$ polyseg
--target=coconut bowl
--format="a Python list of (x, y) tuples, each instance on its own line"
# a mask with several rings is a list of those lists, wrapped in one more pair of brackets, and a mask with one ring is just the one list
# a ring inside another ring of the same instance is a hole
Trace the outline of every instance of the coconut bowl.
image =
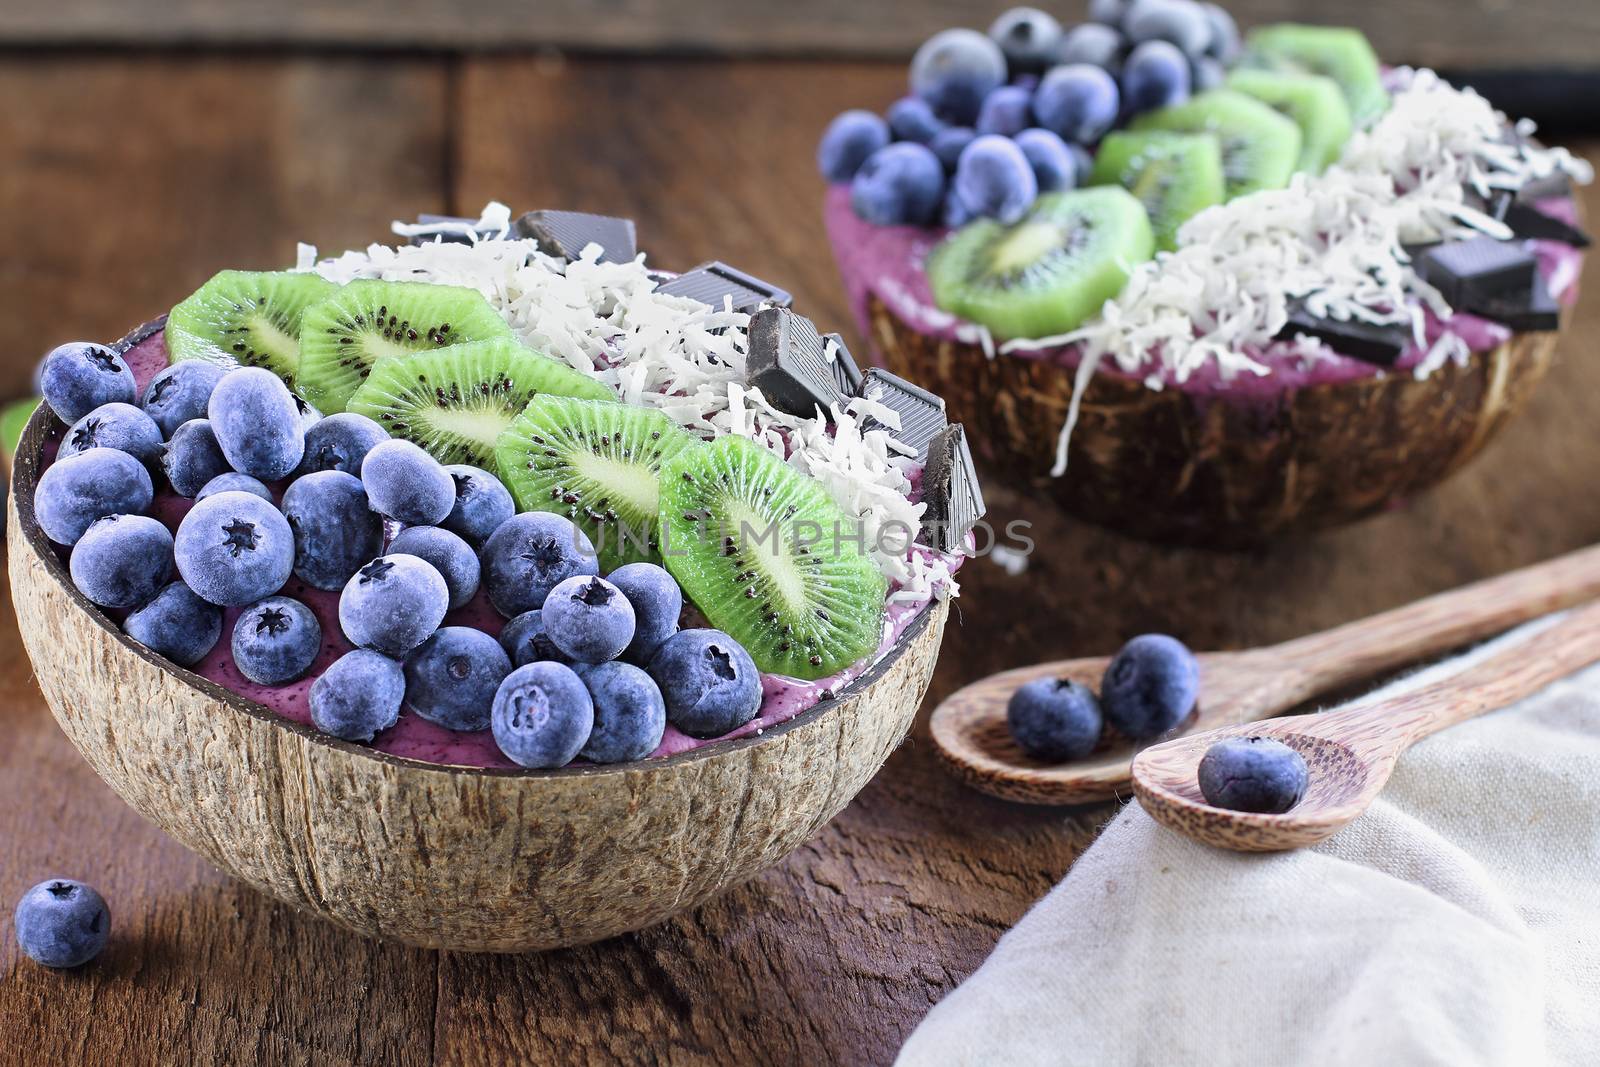
[(300, 910), (369, 936), (443, 950), (519, 952), (585, 944), (660, 922), (773, 865), (817, 832), (862, 789), (908, 732), (934, 668), (949, 605), (940, 598), (913, 620), (892, 652), (833, 698), (757, 736), (711, 743), (674, 756), (622, 765), (523, 771), (444, 766), (378, 753), (287, 720), (131, 642), (73, 587), (66, 568), (34, 520), (34, 492), (52, 416), (42, 409), (29, 423), (14, 463), (7, 535), (10, 579), (20, 630), (45, 700), (63, 731), (103, 780), (144, 817), (235, 877)]

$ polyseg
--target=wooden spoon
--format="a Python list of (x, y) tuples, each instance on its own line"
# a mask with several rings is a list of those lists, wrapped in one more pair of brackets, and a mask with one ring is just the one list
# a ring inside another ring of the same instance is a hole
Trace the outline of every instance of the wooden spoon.
[[(1195, 713), (1170, 737), (1278, 716), (1317, 696), (1504, 631), (1530, 619), (1600, 597), (1600, 549), (1597, 545), (1317, 634), (1259, 649), (1201, 654), (1201, 693)], [(929, 726), (945, 766), (973, 788), (1008, 800), (1040, 804), (1080, 804), (1126, 795), (1135, 744), (1110, 735), (1088, 759), (1062, 764), (1046, 764), (1028, 757), (1009, 737), (1005, 707), (1016, 687), (1040, 677), (1071, 677), (1098, 691), (1109, 658), (1096, 657), (1035, 665), (989, 676), (952, 694), (934, 710)]]
[[(1451, 677), (1393, 698), (1366, 701), (1335, 712), (1300, 715), (1234, 726), (1170, 740), (1141, 751), (1132, 763), (1133, 786), (1140, 803), (1156, 820), (1205, 844), (1238, 851), (1274, 851), (1306, 846), (1327, 838), (1364, 812), (1387, 783), (1398, 756), (1417, 741), (1437, 731), (1517, 701), (1600, 658), (1600, 604), (1586, 605), (1554, 625)], [(1248, 813), (1213, 807), (1204, 800), (1197, 782), (1197, 765), (1210, 746), (1226, 736), (1267, 736), (1295, 748), (1306, 761), (1309, 774), (1307, 793), (1293, 809), (1281, 814)], [(1480, 787), (1476, 782), (1460, 782), (1462, 791)]]

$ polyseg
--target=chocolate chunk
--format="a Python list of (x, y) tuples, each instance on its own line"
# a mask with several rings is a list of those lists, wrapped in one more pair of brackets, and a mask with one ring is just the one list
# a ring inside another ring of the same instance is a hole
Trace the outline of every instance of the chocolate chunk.
[(637, 256), (636, 229), (632, 219), (577, 212), (552, 210), (539, 210), (525, 213), (515, 221), (514, 230), (519, 237), (535, 239), (543, 253), (554, 257), (576, 260), (591, 242), (602, 247), (600, 262), (629, 263)]
[(841, 394), (845, 396), (853, 396), (859, 388), (862, 380), (862, 373), (839, 333), (830, 333), (823, 336), (824, 342), (831, 342), (833, 346), (831, 364), (836, 384)]
[(901, 426), (896, 430), (870, 417), (864, 419), (861, 426), (862, 433), (880, 428), (916, 452), (919, 461), (927, 464), (930, 443), (947, 424), (943, 399), (886, 370), (873, 368), (867, 371), (857, 392), (857, 396), (882, 404), (899, 414)]
[(923, 501), (927, 506), (922, 519), (922, 541), (941, 551), (955, 551), (962, 547), (967, 536), (986, 512), (985, 506), (970, 449), (962, 424), (953, 424), (943, 428), (932, 439), (921, 481)]
[(416, 225), (434, 226), (454, 224), (453, 228), (430, 233), (413, 235), (408, 239), (411, 245), (423, 245), (437, 242), (470, 244), (474, 241), (467, 231), (476, 234), (478, 240), (498, 239), (501, 235), (499, 228), (478, 226), (478, 219), (427, 214), (420, 214), (417, 219)]
[(783, 308), (766, 308), (753, 315), (749, 327), (749, 349), (746, 360), (747, 382), (759, 389), (772, 405), (782, 411), (809, 418), (821, 413), (826, 417), (831, 405), (842, 402), (847, 394), (839, 388), (825, 348), (826, 343), (810, 319)]
[(1530, 286), (1537, 273), (1537, 258), (1519, 243), (1500, 241), (1490, 237), (1481, 237), (1463, 241), (1445, 243), (1427, 252), (1414, 264), (1418, 274), (1438, 290), (1447, 302), (1454, 307), (1470, 306), (1474, 302), (1522, 292)]
[(1473, 313), (1502, 324), (1518, 332), (1556, 331), (1560, 324), (1560, 306), (1541, 276), (1536, 275), (1527, 292), (1499, 297), (1474, 303), (1467, 308)]
[(793, 301), (790, 293), (718, 261), (709, 261), (658, 286), (657, 292), (698, 300), (720, 310), (726, 306), (725, 299), (731, 297), (734, 311), (752, 311), (763, 304), (787, 308)]
[(1287, 322), (1277, 336), (1281, 340), (1291, 340), (1298, 335), (1304, 335), (1321, 341), (1342, 355), (1380, 366), (1393, 366), (1412, 339), (1409, 328), (1404, 324), (1374, 324), (1357, 321), (1343, 321), (1317, 317), (1302, 307), (1291, 311)]
[(1531, 180), (1516, 191), (1516, 198), (1525, 203), (1531, 203), (1539, 200), (1572, 195), (1572, 185), (1570, 177), (1563, 171), (1557, 169), (1549, 174)]
[(1550, 240), (1579, 248), (1586, 248), (1592, 243), (1590, 237), (1584, 231), (1540, 210), (1528, 203), (1507, 197), (1497, 217), (1506, 224), (1517, 238)]

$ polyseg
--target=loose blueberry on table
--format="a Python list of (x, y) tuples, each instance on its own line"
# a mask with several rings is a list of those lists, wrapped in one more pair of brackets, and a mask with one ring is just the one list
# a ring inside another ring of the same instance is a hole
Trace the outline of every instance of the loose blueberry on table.
[(109, 940), (111, 920), (106, 902), (96, 890), (84, 883), (68, 879), (52, 879), (36, 885), (21, 898), (15, 910), (14, 923), (19, 947), (34, 961), (51, 968), (70, 968), (82, 965), (100, 955)]

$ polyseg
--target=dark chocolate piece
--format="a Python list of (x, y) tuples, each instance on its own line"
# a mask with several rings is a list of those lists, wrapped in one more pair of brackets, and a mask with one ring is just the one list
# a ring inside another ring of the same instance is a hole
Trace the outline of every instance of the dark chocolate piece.
[(782, 411), (809, 418), (821, 413), (826, 417), (831, 405), (842, 402), (846, 394), (839, 389), (825, 351), (825, 340), (817, 331), (811, 320), (786, 308), (767, 308), (753, 314), (749, 327), (749, 349), (746, 360), (747, 381), (758, 388), (772, 405)]
[(1291, 340), (1297, 335), (1304, 335), (1321, 341), (1342, 355), (1380, 366), (1393, 366), (1412, 339), (1409, 328), (1403, 324), (1374, 324), (1357, 321), (1343, 321), (1317, 317), (1302, 307), (1291, 311), (1287, 322), (1277, 336), (1283, 340)]
[(514, 230), (521, 237), (534, 239), (545, 254), (571, 261), (579, 258), (584, 248), (592, 242), (601, 246), (600, 262), (629, 263), (637, 256), (636, 229), (632, 219), (569, 211), (540, 210), (525, 213), (515, 221)]
[(845, 396), (855, 396), (862, 380), (862, 373), (839, 333), (830, 333), (823, 336), (824, 341), (833, 343), (833, 357), (831, 364), (836, 384), (841, 394)]
[(962, 547), (967, 536), (987, 511), (971, 453), (962, 424), (952, 424), (939, 431), (932, 439), (921, 481), (923, 502), (927, 505), (922, 520), (922, 541), (941, 551), (955, 551)]
[(1573, 191), (1570, 177), (1564, 171), (1556, 170), (1548, 174), (1525, 183), (1516, 193), (1516, 198), (1526, 204), (1549, 198), (1571, 196)]
[(726, 298), (731, 297), (734, 311), (751, 311), (764, 304), (787, 308), (792, 302), (791, 294), (768, 283), (718, 261), (708, 261), (658, 286), (657, 292), (698, 300), (720, 310), (726, 306)]
[(1535, 275), (1533, 282), (1526, 293), (1508, 295), (1475, 303), (1466, 308), (1473, 313), (1502, 324), (1518, 332), (1544, 332), (1558, 330), (1560, 323), (1560, 306), (1541, 276)]
[(884, 369), (875, 367), (867, 371), (855, 395), (884, 405), (899, 414), (901, 425), (898, 431), (870, 417), (863, 419), (861, 429), (862, 433), (880, 428), (916, 452), (917, 460), (927, 463), (930, 443), (947, 424), (943, 399)]
[(1500, 241), (1490, 237), (1480, 237), (1464, 241), (1445, 243), (1426, 252), (1415, 265), (1418, 274), (1438, 290), (1451, 306), (1468, 306), (1476, 301), (1492, 299), (1526, 290), (1537, 273), (1537, 258), (1519, 243)]
[(1592, 243), (1591, 238), (1584, 231), (1540, 210), (1528, 203), (1508, 198), (1498, 218), (1506, 224), (1517, 238), (1550, 240), (1579, 248), (1586, 248)]
[[(501, 231), (495, 227), (478, 227), (478, 219), (427, 214), (420, 214), (417, 219), (417, 225), (459, 224), (476, 234), (479, 240), (495, 239), (501, 235)], [(460, 228), (433, 233), (412, 235), (408, 242), (413, 245), (423, 245), (437, 242), (471, 244), (473, 239)]]

